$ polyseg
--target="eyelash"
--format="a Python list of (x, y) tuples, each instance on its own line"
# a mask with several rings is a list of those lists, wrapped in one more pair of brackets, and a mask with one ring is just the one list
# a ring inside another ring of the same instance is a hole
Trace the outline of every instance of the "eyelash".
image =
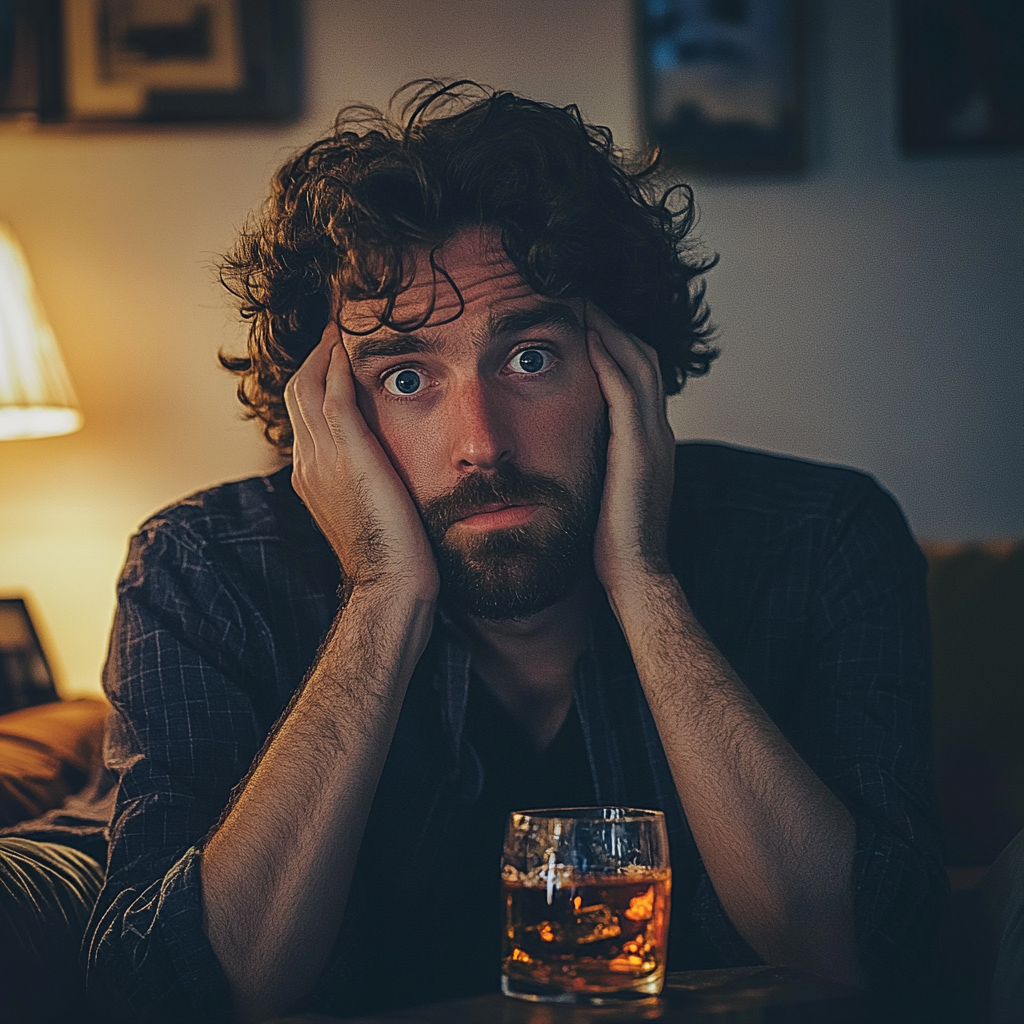
[[(403, 372), (410, 371), (417, 373), (422, 377), (427, 377), (426, 373), (415, 365), (396, 366), (380, 376), (381, 387), (387, 398), (400, 401), (409, 400), (417, 397), (423, 388), (408, 394), (390, 391), (387, 387), (387, 382), (394, 379)], [(512, 352), (505, 364), (505, 369), (517, 357), (528, 351), (538, 351), (543, 353), (549, 362), (539, 370), (531, 372), (525, 371), (520, 372), (510, 371), (511, 375), (523, 377), (538, 376), (549, 370), (556, 360), (555, 355), (546, 344), (526, 344)]]

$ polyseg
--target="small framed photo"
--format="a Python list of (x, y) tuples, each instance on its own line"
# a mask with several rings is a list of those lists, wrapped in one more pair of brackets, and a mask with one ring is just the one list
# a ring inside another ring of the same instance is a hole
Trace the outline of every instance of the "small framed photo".
[(902, 0), (897, 4), (901, 121), (901, 142), (907, 154), (922, 155), (1024, 147), (1024, 2), (1005, 0)]
[(24, 599), (20, 598), (1, 598), (0, 603), (0, 714), (58, 700), (52, 674)]
[(802, 54), (803, 21), (800, 0), (635, 0), (641, 81), (646, 132), (651, 143), (659, 147), (666, 165), (697, 173), (787, 173), (802, 170), (805, 158), (805, 125)]
[(40, 121), (101, 122), (181, 122), (291, 119), (300, 114), (302, 94), (298, 0), (0, 0), (0, 110), (10, 114), (34, 112)]

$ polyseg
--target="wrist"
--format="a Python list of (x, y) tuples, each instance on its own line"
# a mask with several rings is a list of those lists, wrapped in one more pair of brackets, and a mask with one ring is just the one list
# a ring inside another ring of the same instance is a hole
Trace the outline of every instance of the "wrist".
[(398, 622), (404, 618), (426, 614), (433, 615), (437, 603), (439, 587), (436, 581), (414, 577), (408, 574), (382, 573), (344, 581), (341, 588), (344, 601), (343, 614), (349, 614), (357, 610), (360, 614), (384, 616), (387, 622)]
[(607, 566), (601, 574), (601, 580), (610, 600), (633, 604), (651, 602), (658, 604), (677, 592), (682, 594), (677, 578), (665, 559), (638, 558)]
[(668, 636), (678, 636), (679, 629), (700, 628), (681, 585), (673, 572), (666, 566), (653, 566), (648, 564), (617, 575), (612, 585), (604, 585), (611, 606), (623, 630), (631, 644), (635, 641), (642, 643), (641, 636), (653, 632)]
[(357, 594), (365, 603), (377, 603), (418, 605), (424, 603), (436, 603), (440, 589), (440, 581), (436, 566), (431, 558), (430, 562), (414, 563), (388, 563), (373, 565), (364, 565), (356, 571), (347, 571), (343, 561), (341, 568), (342, 582), (339, 589), (347, 605)]
[[(332, 627), (321, 654), (331, 651), (336, 665), (347, 670), (354, 661), (364, 661), (363, 686), (373, 679), (379, 680), (387, 692), (396, 681), (404, 687), (427, 645), (434, 626), (436, 599), (409, 589), (396, 587), (389, 582), (361, 583), (350, 589)], [(342, 679), (348, 672), (333, 673)]]

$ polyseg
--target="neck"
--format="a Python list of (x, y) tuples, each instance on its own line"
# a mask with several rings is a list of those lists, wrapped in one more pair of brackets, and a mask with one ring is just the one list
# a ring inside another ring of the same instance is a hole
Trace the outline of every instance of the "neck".
[(571, 704), (575, 665), (587, 643), (596, 588), (595, 579), (585, 578), (562, 600), (528, 618), (496, 621), (463, 615), (461, 622), (470, 638), (474, 666), (482, 682), (508, 712), (530, 735), (538, 749), (544, 749), (561, 727)]

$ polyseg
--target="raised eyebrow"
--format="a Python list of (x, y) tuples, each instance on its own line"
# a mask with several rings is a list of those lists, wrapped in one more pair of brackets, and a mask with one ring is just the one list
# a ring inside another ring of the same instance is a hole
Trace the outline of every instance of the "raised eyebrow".
[(554, 302), (547, 302), (532, 308), (509, 312), (493, 319), (489, 325), (491, 335), (495, 336), (506, 333), (515, 333), (527, 331), (539, 327), (561, 326), (582, 330), (582, 326), (574, 309), (566, 303)]
[(408, 355), (417, 353), (434, 351), (434, 346), (415, 334), (394, 333), (375, 337), (364, 336), (356, 338), (350, 351), (350, 359), (353, 364), (362, 364), (376, 359)]

